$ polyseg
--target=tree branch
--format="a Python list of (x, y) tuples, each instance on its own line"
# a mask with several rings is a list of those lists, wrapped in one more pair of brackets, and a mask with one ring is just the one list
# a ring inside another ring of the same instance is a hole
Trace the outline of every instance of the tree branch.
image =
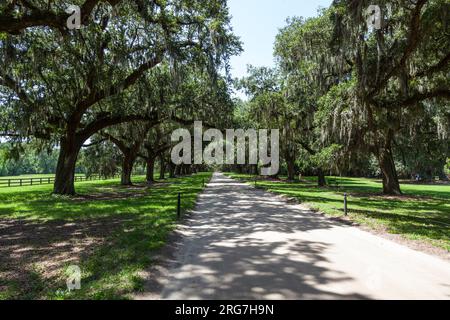
[(7, 75), (3, 75), (0, 79), (0, 85), (4, 86), (14, 91), (22, 102), (26, 104), (30, 107), (33, 107), (33, 103), (26, 93), (19, 86), (12, 78)]
[(98, 91), (93, 89), (90, 94), (83, 100), (78, 103), (72, 117), (79, 117), (90, 107), (96, 103), (104, 99), (115, 95), (127, 89), (133, 85), (146, 71), (155, 67), (162, 62), (163, 53), (159, 53), (153, 58), (145, 63), (141, 65), (135, 70), (126, 78), (120, 83), (113, 85), (106, 89)]
[(444, 98), (450, 101), (450, 89), (444, 88), (441, 88), (421, 93), (418, 92), (406, 98), (401, 101), (395, 100), (389, 100), (379, 101), (371, 100), (371, 103), (375, 106), (379, 108), (383, 108), (387, 109), (396, 108), (406, 107), (425, 100), (435, 98)]
[(420, 37), (421, 36), (420, 31), (421, 13), (423, 8), (428, 1), (429, 0), (418, 0), (413, 12), (409, 28), (408, 27), (409, 32), (406, 47), (397, 65), (396, 65), (377, 83), (376, 87), (369, 92), (368, 96), (369, 100), (372, 96), (373, 97), (385, 87), (393, 76), (397, 74), (406, 63), (409, 58), (418, 46)]
[(87, 140), (90, 137), (101, 130), (111, 126), (129, 122), (138, 121), (149, 121), (151, 126), (155, 126), (161, 122), (161, 120), (159, 120), (157, 115), (154, 114), (150, 116), (140, 115), (118, 116), (107, 116), (98, 118), (90, 123), (83, 129), (79, 132), (77, 134)]
[(110, 141), (116, 145), (121, 151), (121, 152), (125, 154), (129, 149), (129, 147), (125, 145), (125, 143), (111, 135), (107, 133), (101, 133), (101, 135), (107, 139), (109, 141)]
[(419, 72), (414, 75), (413, 74), (413, 78), (417, 78), (425, 76), (428, 76), (434, 73), (441, 71), (447, 67), (450, 61), (450, 53), (448, 53), (440, 62), (435, 65), (432, 66), (425, 70)]
[(297, 143), (304, 149), (313, 156), (317, 154), (317, 152), (311, 148), (308, 144), (302, 141), (298, 140), (297, 139)]

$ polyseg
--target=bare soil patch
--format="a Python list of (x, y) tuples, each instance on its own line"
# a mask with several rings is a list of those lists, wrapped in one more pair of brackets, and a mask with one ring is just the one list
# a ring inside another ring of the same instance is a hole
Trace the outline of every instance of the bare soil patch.
[(79, 220), (75, 222), (59, 221), (51, 221), (47, 222), (11, 219), (0, 219), (0, 292), (4, 290), (12, 283), (22, 292), (28, 292), (27, 287), (33, 284), (36, 280), (36, 274), (47, 287), (56, 281), (66, 266), (72, 264), (78, 264), (82, 258), (91, 254), (96, 248), (105, 243), (110, 235), (122, 227), (127, 218), (121, 217), (119, 218), (105, 218), (85, 220)]

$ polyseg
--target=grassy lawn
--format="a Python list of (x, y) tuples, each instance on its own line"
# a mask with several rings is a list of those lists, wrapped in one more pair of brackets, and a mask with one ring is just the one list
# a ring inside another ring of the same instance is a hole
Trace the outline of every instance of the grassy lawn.
[[(305, 182), (288, 183), (284, 181), (271, 181), (263, 179), (257, 182), (257, 186), (272, 192), (286, 195), (296, 198), (313, 209), (324, 213), (329, 216), (343, 216), (343, 194), (348, 193), (349, 218), (356, 222), (378, 230), (386, 231), (393, 234), (398, 234), (410, 240), (419, 240), (450, 251), (450, 185), (425, 185), (403, 184), (402, 189), (405, 195), (401, 197), (390, 197), (381, 195), (382, 186), (380, 181), (372, 179), (354, 178), (337, 178), (340, 188), (316, 188), (316, 178), (305, 178)], [(228, 174), (228, 176), (246, 181), (254, 181), (255, 176), (234, 174)], [(331, 180), (334, 184), (334, 178), (327, 178)]]
[[(51, 195), (52, 185), (46, 185), (30, 187), (0, 189), (0, 280), (0, 299), (127, 299), (133, 293), (143, 288), (143, 281), (138, 274), (148, 267), (152, 262), (151, 252), (164, 246), (168, 234), (177, 224), (176, 209), (178, 192), (182, 193), (182, 211), (193, 209), (198, 194), (203, 190), (203, 180), (210, 180), (210, 173), (201, 173), (179, 179), (170, 179), (150, 187), (138, 183), (144, 181), (143, 177), (135, 178), (136, 185), (132, 187), (119, 187), (118, 180), (98, 181), (77, 183), (77, 191), (80, 195), (74, 198), (57, 197)], [(82, 271), (81, 291), (66, 291), (65, 271), (69, 265), (79, 265)]]

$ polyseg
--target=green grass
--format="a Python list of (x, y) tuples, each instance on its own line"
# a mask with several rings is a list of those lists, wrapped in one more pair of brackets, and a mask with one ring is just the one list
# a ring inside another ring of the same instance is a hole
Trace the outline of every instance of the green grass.
[[(123, 226), (116, 232), (108, 237), (107, 242), (88, 255), (81, 258), (80, 266), (82, 271), (82, 290), (69, 292), (66, 289), (64, 274), (65, 270), (61, 270), (61, 276), (53, 283), (44, 282), (38, 271), (33, 271), (32, 280), (25, 290), (16, 283), (6, 283), (0, 279), (0, 288), (7, 288), (0, 291), (0, 299), (127, 299), (133, 293), (142, 289), (143, 281), (138, 274), (152, 263), (151, 253), (163, 246), (169, 232), (173, 230), (177, 223), (176, 209), (178, 192), (182, 192), (182, 210), (186, 211), (194, 207), (198, 195), (203, 189), (203, 180), (209, 180), (211, 173), (201, 173), (178, 179), (165, 180), (165, 184), (157, 185), (151, 188), (143, 188), (136, 190), (118, 186), (118, 180), (101, 181), (77, 183), (77, 193), (86, 195), (117, 194), (134, 192), (141, 193), (139, 197), (120, 197), (116, 199), (79, 201), (63, 197), (56, 197), (51, 195), (52, 186), (47, 185), (6, 189), (0, 189), (0, 219), (24, 219), (37, 223), (45, 223), (51, 221), (77, 222), (83, 220), (106, 218), (124, 218)], [(144, 178), (139, 176), (134, 182), (143, 182)]]
[[(307, 177), (305, 182), (289, 183), (285, 181), (279, 182), (262, 179), (257, 182), (257, 186), (272, 192), (289, 196), (297, 199), (313, 209), (334, 217), (344, 215), (343, 208), (343, 193), (349, 193), (348, 199), (349, 217), (357, 223), (394, 234), (398, 234), (408, 239), (423, 241), (440, 248), (450, 251), (450, 185), (426, 185), (402, 184), (403, 197), (386, 197), (382, 195), (382, 185), (380, 181), (374, 179), (354, 178), (328, 178), (328, 182), (338, 180), (340, 188), (317, 188), (316, 183), (316, 178)], [(226, 175), (249, 182), (254, 180), (255, 176), (234, 174)]]

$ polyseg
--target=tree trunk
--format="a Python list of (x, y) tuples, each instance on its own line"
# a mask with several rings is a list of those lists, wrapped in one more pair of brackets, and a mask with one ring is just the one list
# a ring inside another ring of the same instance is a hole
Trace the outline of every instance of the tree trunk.
[(396, 170), (392, 152), (391, 148), (385, 148), (380, 152), (379, 159), (379, 163), (383, 178), (383, 193), (387, 195), (400, 195), (402, 194)]
[(293, 159), (289, 157), (287, 158), (286, 159), (288, 175), (288, 181), (294, 181), (295, 179), (295, 163)]
[(134, 157), (129, 153), (125, 154), (124, 155), (122, 167), (121, 184), (122, 185), (127, 186), (132, 185), (131, 177), (134, 164), (136, 158)]
[(148, 184), (152, 184), (155, 182), (154, 177), (154, 170), (155, 158), (151, 157), (149, 157), (146, 162), (147, 167), (146, 176), (146, 180)]
[(175, 174), (174, 172), (175, 177), (176, 177), (180, 176), (182, 167), (182, 165), (177, 165), (175, 168)]
[(175, 176), (175, 166), (170, 160), (169, 163), (169, 176), (170, 178), (174, 178)]
[(162, 180), (166, 179), (165, 178), (165, 164), (164, 157), (162, 156), (160, 156), (160, 175), (159, 179)]
[(60, 195), (75, 195), (75, 189), (74, 182), (76, 162), (82, 143), (73, 136), (73, 137), (61, 139), (59, 156), (55, 175), (55, 179), (53, 193)]
[(322, 169), (318, 169), (317, 176), (318, 174), (318, 185), (319, 187), (323, 187), (326, 186), (326, 180), (324, 171)]

